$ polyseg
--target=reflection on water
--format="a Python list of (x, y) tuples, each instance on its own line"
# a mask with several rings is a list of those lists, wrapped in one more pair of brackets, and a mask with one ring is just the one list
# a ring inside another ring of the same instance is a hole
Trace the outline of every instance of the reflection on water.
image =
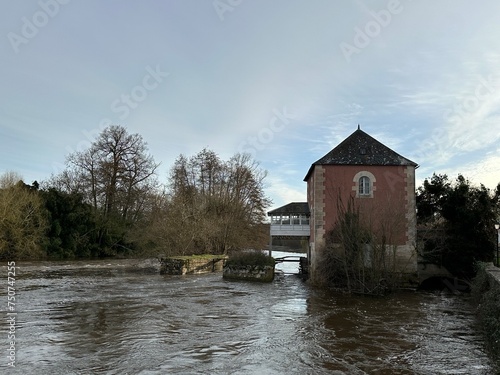
[[(16, 282), (18, 309), (16, 338), (17, 342), (17, 367), (8, 373), (29, 374), (331, 374), (494, 374), (491, 365), (484, 352), (481, 339), (475, 332), (473, 314), (466, 298), (437, 293), (404, 293), (385, 298), (348, 297), (312, 288), (293, 275), (280, 275), (270, 284), (224, 281), (220, 274), (192, 276), (162, 276), (155, 272), (128, 272), (126, 260), (105, 262), (20, 263)], [(0, 372), (5, 373), (7, 360), (0, 362)], [(2, 303), (2, 313), (6, 317), (6, 303)], [(0, 298), (6, 301), (6, 291), (2, 291)], [(8, 325), (2, 320), (2, 333)], [(284, 267), (297, 267), (292, 262)]]

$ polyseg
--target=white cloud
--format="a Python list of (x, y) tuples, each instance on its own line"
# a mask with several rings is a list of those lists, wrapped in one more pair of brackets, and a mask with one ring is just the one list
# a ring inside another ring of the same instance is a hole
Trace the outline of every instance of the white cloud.
[(450, 176), (456, 177), (459, 173), (470, 180), (475, 184), (482, 184), (491, 189), (495, 189), (500, 182), (500, 148), (494, 153), (487, 155), (483, 160), (468, 163), (454, 169), (450, 172)]
[[(277, 176), (268, 176), (266, 180), (266, 184), (267, 186), (266, 191), (269, 196), (272, 200), (272, 207), (269, 208), (269, 210), (279, 207), (291, 202), (303, 202), (307, 200), (306, 191), (307, 186), (305, 182), (302, 182), (302, 179), (297, 179), (300, 181), (292, 183), (287, 180)], [(304, 185), (302, 189), (300, 188), (300, 184)]]

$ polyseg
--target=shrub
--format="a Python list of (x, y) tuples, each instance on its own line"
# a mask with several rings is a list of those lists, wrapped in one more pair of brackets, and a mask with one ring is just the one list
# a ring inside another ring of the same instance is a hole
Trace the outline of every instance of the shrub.
[(236, 252), (230, 255), (229, 259), (225, 262), (227, 266), (274, 266), (275, 262), (274, 258), (260, 251), (239, 251), (241, 252)]

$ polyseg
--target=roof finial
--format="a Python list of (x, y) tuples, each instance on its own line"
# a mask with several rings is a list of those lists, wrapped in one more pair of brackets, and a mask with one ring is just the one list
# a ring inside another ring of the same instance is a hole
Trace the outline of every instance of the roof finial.
[(360, 125), (358, 123), (358, 130), (360, 130)]

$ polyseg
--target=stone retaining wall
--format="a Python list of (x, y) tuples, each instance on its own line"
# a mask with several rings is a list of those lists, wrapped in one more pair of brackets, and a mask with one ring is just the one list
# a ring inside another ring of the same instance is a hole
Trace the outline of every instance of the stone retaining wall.
[(486, 268), (486, 271), (490, 278), (490, 281), (494, 284), (496, 284), (496, 287), (500, 288), (500, 268), (490, 265), (490, 266)]
[(197, 257), (189, 258), (180, 257), (178, 258), (173, 257), (171, 258), (163, 258), (159, 261), (161, 262), (160, 274), (178, 275), (193, 274), (198, 274), (216, 272), (221, 272), (224, 265), (225, 257), (209, 258), (195, 258)]
[[(477, 310), (479, 319), (485, 335), (487, 345), (492, 353), (496, 353), (500, 352), (500, 269), (490, 264), (483, 269), (479, 271), (473, 284), (473, 296), (478, 304)], [(500, 358), (496, 354), (494, 358), (497, 364), (500, 370)]]
[(225, 265), (223, 269), (223, 279), (242, 280), (256, 281), (265, 282), (269, 282), (273, 281), (274, 277), (274, 266), (229, 266)]

